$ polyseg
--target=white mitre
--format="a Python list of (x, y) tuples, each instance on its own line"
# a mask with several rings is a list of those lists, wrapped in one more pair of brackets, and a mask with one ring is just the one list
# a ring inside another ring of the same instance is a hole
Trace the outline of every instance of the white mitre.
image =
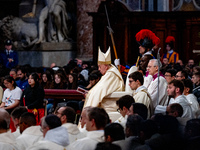
[(99, 51), (98, 56), (98, 65), (101, 64), (111, 64), (111, 59), (110, 46), (108, 49), (106, 53), (103, 53), (100, 49), (100, 47), (98, 47)]

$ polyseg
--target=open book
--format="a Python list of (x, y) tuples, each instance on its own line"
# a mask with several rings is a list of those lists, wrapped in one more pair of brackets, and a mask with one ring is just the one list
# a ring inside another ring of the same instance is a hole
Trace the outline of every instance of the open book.
[(77, 92), (84, 94), (88, 93), (88, 90), (84, 89), (80, 87), (78, 87), (77, 90)]

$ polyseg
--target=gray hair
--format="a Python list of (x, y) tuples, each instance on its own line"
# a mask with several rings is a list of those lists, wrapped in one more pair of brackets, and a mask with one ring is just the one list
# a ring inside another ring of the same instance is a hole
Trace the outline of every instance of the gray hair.
[(150, 59), (149, 62), (153, 62), (154, 66), (157, 66), (161, 68), (162, 66), (162, 64), (160, 60), (156, 59)]
[(1, 108), (0, 109), (0, 119), (5, 120), (7, 124), (7, 129), (9, 129), (10, 125), (10, 115), (9, 114), (5, 109)]
[(84, 107), (82, 111), (86, 112), (85, 113), (85, 116), (88, 112), (92, 107), (93, 106), (87, 106), (85, 107)]
[(48, 127), (49, 129), (53, 129), (58, 127), (62, 125), (60, 118), (58, 116), (51, 114), (48, 115), (44, 117), (43, 117), (41, 121), (42, 121), (42, 127), (44, 128)]
[(82, 109), (87, 111), (93, 107), (91, 106), (87, 106)]
[(46, 123), (45, 118), (45, 116), (41, 118), (41, 125), (44, 129), (45, 128), (50, 126)]

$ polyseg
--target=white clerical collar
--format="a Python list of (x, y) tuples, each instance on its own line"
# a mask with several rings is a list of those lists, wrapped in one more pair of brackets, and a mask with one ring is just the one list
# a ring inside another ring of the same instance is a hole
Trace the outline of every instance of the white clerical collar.
[(173, 49), (167, 52), (170, 54), (173, 53)]
[(142, 85), (143, 86), (138, 87), (135, 92), (137, 93), (138, 92), (142, 90), (142, 89), (146, 89), (146, 87)]

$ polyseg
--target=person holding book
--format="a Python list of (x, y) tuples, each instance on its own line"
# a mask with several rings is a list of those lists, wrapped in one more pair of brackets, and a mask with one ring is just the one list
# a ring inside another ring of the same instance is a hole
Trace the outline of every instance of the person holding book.
[(105, 54), (99, 48), (98, 63), (99, 71), (101, 72), (102, 76), (100, 80), (93, 88), (89, 90), (88, 94), (86, 96), (84, 107), (91, 106), (95, 107), (99, 107), (104, 108), (111, 118), (112, 119), (111, 113), (116, 112), (117, 108), (116, 101), (113, 101), (115, 100), (105, 98), (105, 97), (114, 92), (119, 91), (123, 91), (124, 89), (124, 82), (120, 73), (117, 68), (113, 65), (111, 63), (111, 58), (110, 47)]

